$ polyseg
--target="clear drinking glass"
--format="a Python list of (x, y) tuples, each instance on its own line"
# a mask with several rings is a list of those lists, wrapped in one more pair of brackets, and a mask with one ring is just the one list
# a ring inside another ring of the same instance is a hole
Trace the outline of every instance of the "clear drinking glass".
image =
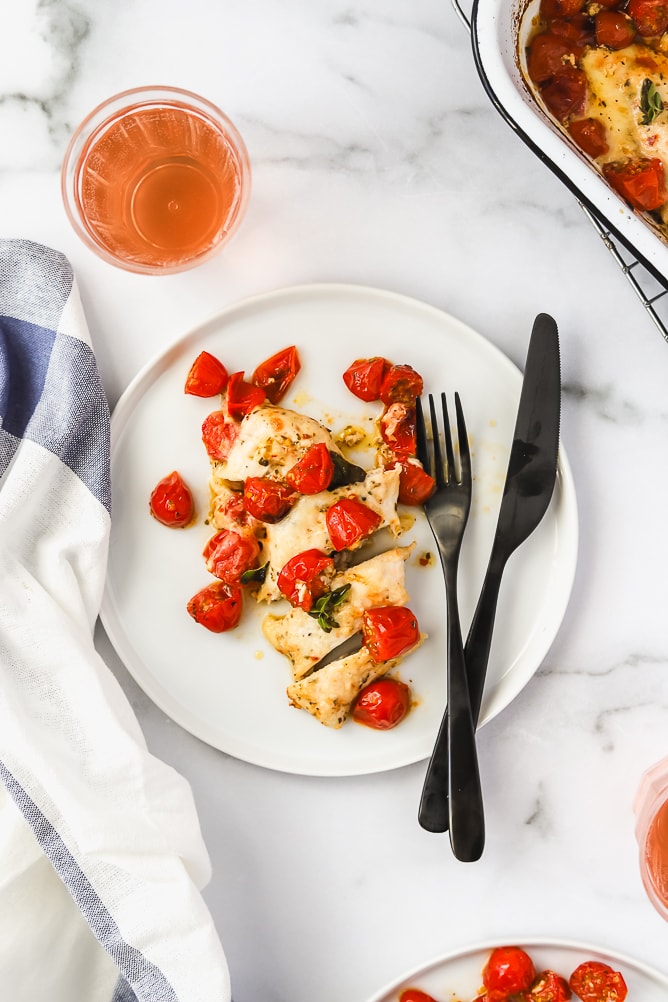
[(640, 852), (639, 858), (641, 877), (647, 893), (654, 906), (664, 919), (668, 919), (668, 757), (657, 763), (644, 773), (637, 793), (634, 807), (636, 816), (636, 826), (635, 830)]
[(84, 242), (105, 260), (127, 270), (148, 274), (162, 274), (186, 270), (208, 259), (222, 247), (237, 230), (246, 209), (251, 183), (251, 171), (247, 148), (237, 128), (223, 112), (208, 100), (177, 88), (156, 86), (129, 90), (108, 99), (90, 113), (73, 134), (64, 158), (61, 180), (65, 208), (72, 225)]

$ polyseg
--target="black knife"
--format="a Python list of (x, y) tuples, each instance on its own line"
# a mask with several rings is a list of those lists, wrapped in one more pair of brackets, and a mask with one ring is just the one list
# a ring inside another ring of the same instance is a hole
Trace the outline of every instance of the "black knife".
[[(552, 498), (557, 472), (559, 441), (561, 387), (559, 343), (557, 326), (551, 315), (539, 314), (535, 319), (527, 355), (516, 423), (498, 521), (487, 571), (465, 646), (465, 657), (473, 722), (477, 725), (483, 693), (502, 574), (510, 556), (528, 537), (540, 523)], [(448, 781), (447, 742), (439, 742), (439, 754), (433, 757), (425, 780), (419, 811), (420, 825), (429, 831), (442, 832), (448, 829)]]

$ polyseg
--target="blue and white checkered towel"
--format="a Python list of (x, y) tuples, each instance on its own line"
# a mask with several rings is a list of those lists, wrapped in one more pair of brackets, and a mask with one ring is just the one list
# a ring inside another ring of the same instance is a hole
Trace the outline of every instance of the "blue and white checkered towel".
[(61, 254), (26, 240), (0, 240), (0, 774), (5, 785), (0, 785), (0, 999), (28, 1002), (230, 1002), (229, 976), (224, 953), (198, 889), (209, 879), (209, 862), (188, 784), (175, 771), (149, 754), (136, 718), (115, 679), (94, 650), (92, 635), (104, 583), (110, 522), (109, 416), (71, 266)]

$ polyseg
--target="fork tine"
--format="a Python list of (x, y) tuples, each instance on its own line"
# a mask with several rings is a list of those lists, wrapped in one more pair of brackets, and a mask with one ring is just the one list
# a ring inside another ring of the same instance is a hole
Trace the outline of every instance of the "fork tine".
[(452, 483), (457, 482), (452, 436), (447, 405), (446, 394), (442, 391), (441, 395), (442, 413), (443, 411), (444, 436), (447, 466), (446, 477), (446, 483)]
[(470, 484), (471, 480), (471, 464), (470, 451), (467, 431), (463, 411), (459, 394), (455, 392), (455, 402), (457, 421), (460, 461), (461, 483), (466, 484)]
[(447, 482), (444, 472), (443, 461), (440, 442), (439, 428), (433, 394), (428, 395), (431, 420), (433, 447), (435, 469), (431, 472), (436, 482), (436, 487), (439, 490), (446, 486)]
[(424, 469), (428, 474), (432, 475), (432, 465), (428, 445), (425, 423), (424, 412), (421, 399), (419, 396), (416, 400), (416, 454)]

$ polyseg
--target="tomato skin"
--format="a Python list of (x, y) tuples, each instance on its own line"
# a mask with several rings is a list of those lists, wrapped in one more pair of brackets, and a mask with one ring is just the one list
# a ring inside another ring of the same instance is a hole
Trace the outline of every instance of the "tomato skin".
[(627, 995), (627, 988), (623, 976), (608, 965), (597, 961), (587, 961), (578, 966), (569, 979), (569, 988), (584, 1002), (624, 1002)]
[(599, 46), (604, 46), (614, 50), (623, 48), (631, 44), (636, 36), (636, 28), (631, 18), (621, 11), (602, 10), (595, 17), (595, 25), (596, 41)]
[[(388, 730), (398, 725), (406, 716), (410, 708), (410, 688), (398, 679), (382, 677), (363, 689), (357, 699), (353, 708), (352, 715), (354, 720), (371, 728), (381, 730)], [(419, 1002), (419, 995), (415, 1002)]]
[(149, 507), (151, 515), (160, 523), (171, 528), (183, 528), (192, 522), (194, 515), (194, 503), (190, 489), (177, 471), (174, 471), (160, 480), (151, 493)]
[(580, 148), (587, 154), (594, 159), (608, 152), (609, 148), (605, 133), (605, 128), (600, 120), (592, 118), (572, 120), (568, 126), (569, 133)]
[(483, 983), (488, 992), (504, 992), (508, 994), (524, 992), (530, 988), (535, 978), (536, 974), (532, 960), (526, 952), (520, 948), (515, 946), (498, 947), (492, 951), (482, 972)]
[(399, 502), (406, 505), (415, 506), (423, 505), (432, 495), (436, 488), (435, 480), (425, 471), (419, 463), (407, 460), (401, 462), (400, 467)]
[(383, 606), (367, 610), (363, 613), (362, 630), (365, 644), (375, 663), (382, 663), (397, 657), (414, 646), (421, 638), (417, 619), (411, 610), (404, 606)]
[(222, 581), (217, 581), (204, 588), (191, 598), (187, 604), (187, 611), (196, 622), (212, 632), (217, 633), (225, 632), (237, 626), (241, 616), (243, 605), (243, 597), (241, 589), (235, 585), (230, 585)]
[(629, 0), (626, 10), (636, 26), (638, 33), (644, 37), (658, 36), (664, 33), (668, 28), (668, 3), (664, 0)]
[(229, 529), (221, 529), (207, 543), (203, 552), (207, 568), (213, 575), (228, 584), (239, 584), (242, 573), (256, 566), (260, 552), (259, 543), (251, 532), (242, 533)]
[(240, 419), (247, 415), (251, 411), (265, 402), (265, 391), (245, 380), (243, 371), (231, 374), (228, 381), (226, 403), (230, 417)]
[(573, 51), (573, 45), (567, 40), (549, 31), (536, 36), (531, 45), (527, 61), (527, 70), (531, 79), (536, 83), (545, 83), (564, 68), (565, 62)]
[(586, 0), (541, 0), (540, 7), (540, 12), (542, 17), (547, 20), (551, 20), (559, 18), (570, 18), (582, 12), (585, 5)]
[(307, 450), (302, 457), (286, 474), (286, 480), (289, 486), (300, 493), (306, 495), (313, 495), (325, 490), (330, 486), (334, 472), (334, 463), (325, 443), (316, 443)]
[(326, 521), (329, 536), (333, 547), (337, 552), (349, 547), (373, 533), (382, 524), (382, 519), (379, 514), (360, 501), (354, 498), (345, 498), (338, 501), (327, 510)]
[(664, 167), (662, 161), (657, 158), (649, 158), (639, 157), (626, 162), (610, 162), (603, 165), (604, 176), (615, 190), (632, 206), (642, 211), (651, 211), (663, 205), (667, 197)]
[[(571, 45), (571, 50), (577, 59), (588, 45), (593, 45), (595, 41), (595, 33), (592, 19), (581, 14), (569, 19), (558, 19), (551, 21), (549, 30), (552, 35), (562, 38)], [(602, 6), (614, 6), (618, 0), (607, 0), (606, 4), (599, 0)]]
[(335, 569), (333, 559), (322, 551), (315, 549), (309, 549), (294, 556), (284, 566), (277, 577), (277, 587), (293, 606), (309, 611), (312, 607), (315, 600), (326, 592), (328, 579), (332, 577)]
[(396, 453), (400, 455), (414, 454), (416, 450), (416, 413), (415, 406), (396, 402), (387, 407), (380, 420), (380, 431), (382, 440)]
[(380, 399), (381, 386), (385, 375), (392, 365), (385, 357), (374, 356), (374, 357), (355, 360), (343, 374), (343, 380), (348, 389), (358, 398), (367, 402), (375, 401)]
[(436, 1002), (436, 1000), (430, 995), (418, 989), (410, 988), (402, 991), (399, 997), (399, 1002)]
[(541, 90), (542, 97), (547, 107), (560, 122), (564, 122), (572, 115), (581, 114), (584, 108), (587, 91), (587, 81), (584, 72), (568, 64), (552, 78)]
[(387, 406), (396, 402), (414, 405), (416, 397), (420, 396), (423, 391), (423, 379), (409, 364), (391, 365), (383, 379), (380, 389), (380, 399)]
[(538, 974), (532, 985), (528, 998), (534, 1002), (568, 1002), (572, 997), (571, 991), (565, 979), (553, 971), (546, 970)]
[(234, 422), (229, 420), (225, 411), (220, 410), (210, 413), (202, 424), (202, 437), (207, 453), (212, 460), (225, 461), (228, 457), (231, 450), (239, 435), (239, 426)]
[(296, 500), (296, 495), (287, 485), (267, 478), (251, 477), (246, 480), (244, 487), (244, 506), (247, 512), (255, 518), (266, 523), (273, 524), (281, 520), (288, 512)]
[(251, 382), (257, 387), (263, 390), (266, 397), (272, 404), (276, 404), (282, 399), (301, 368), (301, 364), (297, 348), (293, 345), (281, 350), (259, 364), (251, 376)]
[(202, 397), (210, 397), (223, 392), (228, 380), (228, 372), (222, 362), (207, 351), (202, 351), (194, 361), (187, 375), (184, 390), (186, 394)]

